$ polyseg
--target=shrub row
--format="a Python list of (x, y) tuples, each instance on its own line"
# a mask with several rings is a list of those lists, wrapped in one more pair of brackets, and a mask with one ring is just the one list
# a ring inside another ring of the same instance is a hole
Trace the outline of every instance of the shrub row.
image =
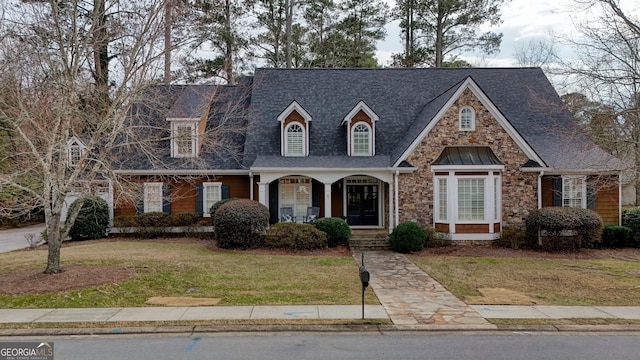
[(161, 212), (150, 212), (136, 215), (121, 215), (114, 217), (113, 221), (114, 227), (165, 227), (188, 226), (208, 225), (208, 220), (203, 220), (202, 216), (194, 212), (184, 212), (171, 215)]
[(286, 223), (277, 223), (270, 226), (265, 237), (264, 246), (271, 248), (284, 248), (294, 250), (310, 250), (319, 249), (327, 247), (327, 234), (310, 224)]
[[(603, 220), (594, 210), (568, 207), (550, 207), (533, 210), (529, 215), (525, 221), (526, 229), (526, 243), (532, 247), (537, 247), (549, 251), (553, 251), (576, 250), (585, 247), (595, 247), (600, 246), (602, 239)], [(539, 237), (542, 231), (544, 234), (541, 245), (539, 242)]]

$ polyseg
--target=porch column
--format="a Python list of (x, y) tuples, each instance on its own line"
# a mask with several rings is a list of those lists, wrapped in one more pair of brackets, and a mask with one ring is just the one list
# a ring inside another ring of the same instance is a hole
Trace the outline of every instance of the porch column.
[(261, 182), (258, 183), (259, 191), (259, 202), (264, 205), (268, 207), (268, 202), (269, 204), (268, 197), (268, 187), (269, 183)]
[(325, 199), (324, 206), (324, 217), (331, 217), (331, 183), (324, 183), (324, 195)]

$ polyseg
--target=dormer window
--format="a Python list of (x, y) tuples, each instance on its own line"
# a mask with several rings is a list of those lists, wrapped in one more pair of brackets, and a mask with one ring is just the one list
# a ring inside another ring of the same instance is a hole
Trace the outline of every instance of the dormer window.
[(84, 144), (80, 140), (74, 136), (67, 143), (67, 158), (69, 167), (74, 167), (78, 165), (82, 158), (85, 148)]
[(285, 133), (286, 140), (285, 141), (285, 156), (304, 156), (305, 142), (305, 131), (303, 127), (300, 123), (294, 122), (289, 124), (286, 128)]
[(347, 147), (348, 155), (353, 156), (371, 156), (375, 155), (375, 124), (380, 118), (368, 107), (364, 101), (360, 101), (347, 115), (343, 120), (341, 124), (346, 125), (347, 131)]
[(198, 141), (197, 132), (197, 121), (172, 121), (171, 124), (171, 157), (193, 157), (197, 156)]
[(475, 114), (474, 110), (470, 107), (464, 107), (460, 110), (459, 117), (459, 127), (460, 131), (475, 131)]
[(309, 152), (309, 133), (311, 117), (295, 100), (277, 117), (281, 127), (281, 156), (308, 156)]
[(352, 156), (371, 156), (371, 129), (367, 123), (363, 122), (360, 122), (353, 126), (352, 135)]

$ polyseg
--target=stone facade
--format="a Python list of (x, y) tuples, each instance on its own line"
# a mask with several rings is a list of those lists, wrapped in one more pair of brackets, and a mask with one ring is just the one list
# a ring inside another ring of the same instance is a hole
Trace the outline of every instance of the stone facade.
[[(516, 143), (471, 90), (466, 89), (406, 160), (418, 169), (410, 174), (402, 174), (399, 178), (399, 221), (414, 221), (423, 226), (433, 225), (433, 175), (430, 165), (446, 146), (489, 146), (506, 167), (502, 174), (502, 220), (505, 225), (523, 222), (530, 211), (537, 208), (537, 174), (520, 172), (521, 167), (529, 159)], [(475, 112), (475, 131), (459, 131), (459, 110), (465, 106), (471, 106)]]

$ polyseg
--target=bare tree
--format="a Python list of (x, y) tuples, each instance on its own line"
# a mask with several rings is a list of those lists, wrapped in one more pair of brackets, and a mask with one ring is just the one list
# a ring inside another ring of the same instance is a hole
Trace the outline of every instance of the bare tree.
[[(9, 140), (0, 153), (0, 185), (4, 191), (12, 194), (0, 208), (5, 215), (15, 215), (39, 206), (44, 209), (49, 246), (46, 273), (61, 272), (60, 253), (62, 240), (66, 238), (78, 213), (69, 213), (64, 223), (61, 218), (66, 196), (73, 192), (84, 197), (91, 193), (96, 183), (115, 179), (112, 153), (129, 126), (127, 115), (136, 96), (154, 80), (162, 78), (162, 45), (164, 0), (155, 0), (96, 2), (77, 0), (19, 3), (11, 0), (2, 3), (2, 18), (0, 22), (0, 131), (7, 132)], [(82, 151), (72, 155), (68, 150), (68, 141), (74, 136), (82, 141)]]
[[(614, 143), (604, 148), (629, 149), (626, 160), (632, 162), (635, 176), (636, 196), (636, 204), (640, 204), (640, 20), (622, 7), (619, 0), (575, 0), (577, 6), (582, 6), (581, 11), (589, 16), (575, 25), (580, 36), (560, 37), (563, 41), (573, 46), (577, 56), (575, 60), (563, 62), (563, 66), (568, 76), (575, 80), (574, 86), (580, 88), (591, 101), (599, 103), (611, 111), (612, 116), (608, 116), (609, 121), (605, 122), (608, 129), (616, 127), (617, 131), (616, 135), (609, 138)], [(597, 123), (593, 123), (591, 127), (592, 133)], [(603, 128), (603, 132), (608, 130)]]

